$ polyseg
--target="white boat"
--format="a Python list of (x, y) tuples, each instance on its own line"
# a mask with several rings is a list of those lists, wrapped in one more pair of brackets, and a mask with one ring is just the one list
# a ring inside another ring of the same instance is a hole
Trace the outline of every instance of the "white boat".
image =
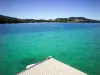
[(19, 73), (16, 75), (87, 75), (87, 74), (81, 71), (70, 66), (59, 61), (55, 59), (50, 56), (47, 58), (45, 59), (47, 60), (42, 61), (44, 62), (29, 65), (25, 68), (28, 68), (26, 70)]

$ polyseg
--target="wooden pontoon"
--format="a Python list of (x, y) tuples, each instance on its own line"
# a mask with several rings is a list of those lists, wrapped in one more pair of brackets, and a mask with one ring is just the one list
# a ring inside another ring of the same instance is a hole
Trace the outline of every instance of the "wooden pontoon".
[(42, 62), (37, 64), (33, 66), (32, 66), (24, 71), (16, 75), (88, 75), (74, 68), (59, 61), (51, 57), (50, 57), (48, 58)]

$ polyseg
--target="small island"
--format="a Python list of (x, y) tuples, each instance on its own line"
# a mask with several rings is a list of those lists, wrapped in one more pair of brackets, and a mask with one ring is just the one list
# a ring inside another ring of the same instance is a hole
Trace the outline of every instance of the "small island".
[(11, 23), (34, 23), (47, 22), (51, 23), (54, 22), (58, 22), (71, 23), (100, 23), (100, 21), (98, 20), (89, 19), (84, 17), (75, 17), (63, 18), (49, 19), (50, 20), (40, 19), (36, 20), (38, 19), (23, 19), (12, 17), (1, 15), (0, 16), (0, 24)]

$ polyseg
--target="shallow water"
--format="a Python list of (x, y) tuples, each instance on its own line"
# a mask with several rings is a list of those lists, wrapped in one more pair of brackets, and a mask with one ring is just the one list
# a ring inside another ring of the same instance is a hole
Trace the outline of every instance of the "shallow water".
[(68, 23), (33, 23), (35, 24), (29, 23), (31, 24), (1, 24), (0, 27), (0, 75), (16, 75), (16, 73), (20, 72), (25, 69), (27, 65), (40, 61), (42, 61), (48, 56), (52, 56), (58, 60), (59, 60), (65, 63), (82, 71), (90, 75), (100, 75), (100, 24), (91, 24), (93, 23), (88, 24)]

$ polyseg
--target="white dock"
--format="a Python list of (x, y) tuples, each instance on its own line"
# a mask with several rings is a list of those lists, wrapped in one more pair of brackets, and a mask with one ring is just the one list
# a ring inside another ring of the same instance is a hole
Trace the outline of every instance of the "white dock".
[(61, 62), (53, 58), (48, 58), (50, 59), (47, 59), (44, 61), (34, 66), (32, 66), (24, 71), (16, 75), (88, 75), (76, 69)]

